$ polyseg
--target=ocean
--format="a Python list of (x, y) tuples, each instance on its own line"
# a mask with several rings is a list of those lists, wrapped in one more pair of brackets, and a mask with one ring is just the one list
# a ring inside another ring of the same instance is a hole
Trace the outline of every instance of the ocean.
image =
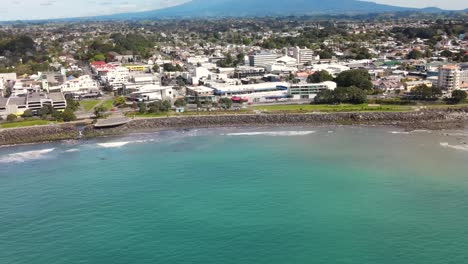
[(0, 264), (177, 263), (232, 263), (281, 264), (285, 263), (370, 264), (409, 263), (413, 264), (468, 263), (468, 131), (421, 131), (405, 132), (393, 128), (371, 127), (336, 127), (248, 129), (208, 129), (168, 131), (75, 142), (64, 142), (0, 148)]

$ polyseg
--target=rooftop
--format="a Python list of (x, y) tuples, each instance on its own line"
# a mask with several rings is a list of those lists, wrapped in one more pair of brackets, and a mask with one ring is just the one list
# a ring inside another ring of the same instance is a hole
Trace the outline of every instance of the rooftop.
[(5, 108), (8, 101), (8, 98), (6, 98), (0, 97), (0, 108)]
[(9, 102), (8, 100), (8, 105), (26, 105), (26, 97), (10, 97)]
[(65, 99), (62, 93), (60, 92), (52, 92), (48, 94), (49, 98), (53, 101), (65, 101)]
[(447, 69), (454, 70), (458, 69), (458, 66), (456, 65), (444, 65), (443, 64), (442, 69)]

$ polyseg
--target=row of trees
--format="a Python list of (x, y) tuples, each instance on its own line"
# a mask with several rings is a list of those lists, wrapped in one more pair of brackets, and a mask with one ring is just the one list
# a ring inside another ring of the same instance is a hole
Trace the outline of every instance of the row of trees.
[[(414, 99), (423, 100), (436, 100), (442, 95), (442, 91), (440, 88), (436, 87), (429, 87), (425, 85), (421, 85), (419, 86), (414, 88), (410, 93), (410, 94)], [(454, 92), (453, 90), (451, 97), (446, 99), (446, 102), (456, 104), (464, 102), (467, 98), (467, 92), (465, 91), (459, 90), (455, 90)]]
[(366, 102), (368, 93), (372, 88), (371, 78), (369, 74), (366, 70), (358, 69), (341, 72), (335, 79), (334, 77), (325, 70), (318, 71), (308, 77), (307, 81), (310, 83), (319, 83), (327, 81), (336, 81), (338, 88), (334, 90), (326, 90), (321, 92), (315, 97), (314, 102), (320, 104), (338, 104), (342, 103), (361, 104)]
[(342, 103), (359, 104), (365, 103), (367, 100), (367, 92), (355, 86), (349, 87), (339, 87), (334, 90), (326, 90), (321, 92), (315, 97), (314, 102), (320, 104), (338, 104)]
[(138, 105), (140, 114), (144, 114), (148, 113), (155, 114), (168, 112), (171, 108), (171, 102), (167, 100), (163, 101), (159, 101), (148, 104), (141, 102)]
[(308, 77), (307, 81), (310, 83), (320, 83), (326, 81), (335, 81), (338, 87), (350, 87), (354, 86), (360, 88), (364, 90), (371, 90), (372, 86), (371, 79), (369, 74), (366, 70), (360, 69), (356, 69), (354, 70), (350, 70), (342, 72), (335, 78), (325, 70), (318, 71)]

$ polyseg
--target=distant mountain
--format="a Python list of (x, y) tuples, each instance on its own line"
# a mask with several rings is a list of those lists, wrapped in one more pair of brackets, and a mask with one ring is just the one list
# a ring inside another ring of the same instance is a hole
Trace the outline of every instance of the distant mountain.
[[(193, 18), (200, 17), (235, 17), (258, 16), (277, 16), (300, 15), (333, 14), (352, 14), (375, 13), (420, 10), (425, 11), (422, 9), (408, 8), (379, 4), (372, 2), (353, 0), (193, 0), (182, 4), (164, 9), (135, 13), (131, 13), (112, 15), (101, 18), (118, 19), (144, 19), (148, 18), (189, 17)], [(430, 8), (427, 12), (434, 12), (434, 8)]]

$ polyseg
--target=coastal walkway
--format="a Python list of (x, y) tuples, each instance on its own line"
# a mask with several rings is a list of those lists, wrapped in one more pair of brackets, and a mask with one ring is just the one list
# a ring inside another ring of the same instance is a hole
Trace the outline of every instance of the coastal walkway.
[(104, 119), (98, 120), (96, 124), (94, 124), (94, 127), (97, 128), (106, 128), (120, 126), (128, 123), (130, 120), (129, 118), (122, 116), (118, 116), (120, 117), (110, 117), (106, 119)]

